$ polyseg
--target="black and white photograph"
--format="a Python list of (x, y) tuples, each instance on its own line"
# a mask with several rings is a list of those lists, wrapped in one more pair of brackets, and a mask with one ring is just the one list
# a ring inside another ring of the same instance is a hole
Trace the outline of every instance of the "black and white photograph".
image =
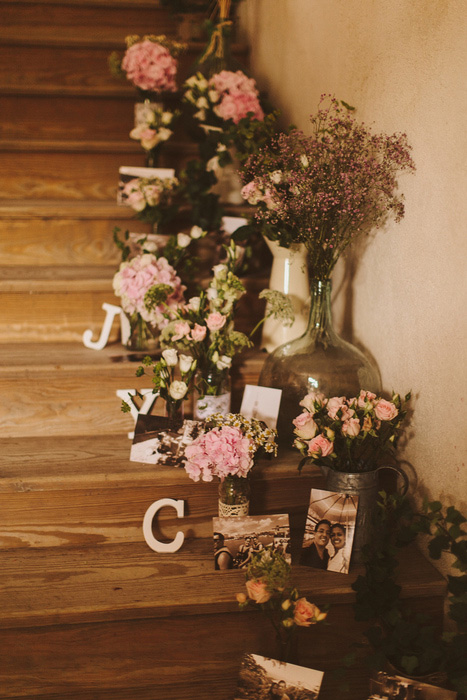
[(457, 692), (401, 676), (389, 674), (383, 671), (378, 671), (370, 680), (370, 694), (367, 700), (382, 700), (389, 697), (405, 700), (456, 700)]
[(287, 663), (254, 654), (245, 654), (242, 661), (234, 700), (317, 700), (319, 693), (324, 672)]
[(200, 433), (202, 429), (201, 421), (186, 420), (175, 422), (166, 417), (138, 414), (133, 441), (130, 453), (130, 461), (176, 467), (183, 467), (185, 462), (185, 449)]
[(317, 489), (311, 489), (310, 499), (301, 551), (300, 564), (323, 570), (348, 574), (355, 529), (355, 524), (358, 505), (358, 495), (341, 493)]
[(285, 514), (276, 514), (274, 515), (233, 517), (227, 518), (213, 517), (214, 561), (216, 570), (243, 569), (247, 567), (251, 560), (253, 555), (272, 545), (275, 550), (281, 552), (288, 563), (291, 564), (289, 515)]

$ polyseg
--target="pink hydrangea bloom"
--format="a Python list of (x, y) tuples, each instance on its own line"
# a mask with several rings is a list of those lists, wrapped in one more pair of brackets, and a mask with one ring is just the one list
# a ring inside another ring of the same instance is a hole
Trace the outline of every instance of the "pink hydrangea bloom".
[(257, 90), (255, 81), (240, 71), (235, 72), (227, 71), (222, 71), (210, 78), (209, 86), (218, 92), (220, 96), (220, 101), (214, 108), (215, 113), (221, 118), (225, 120), (231, 119), (235, 124), (252, 112), (254, 118), (261, 121), (264, 119), (264, 113), (259, 102), (259, 95)]
[(244, 436), (238, 428), (230, 426), (221, 426), (201, 435), (188, 446), (185, 451), (186, 458), (185, 469), (189, 476), (195, 481), (199, 481), (200, 477), (204, 481), (212, 481), (215, 475), (222, 481), (226, 476), (232, 475), (246, 477), (253, 464), (252, 452), (250, 454), (250, 440)]
[(167, 284), (173, 288), (173, 293), (168, 297), (167, 302), (169, 308), (176, 309), (184, 300), (183, 294), (185, 289), (175, 270), (164, 257), (158, 258), (151, 254), (143, 254), (121, 264), (113, 280), (113, 287), (116, 295), (120, 297), (123, 310), (128, 314), (139, 313), (143, 319), (161, 328), (168, 323), (162, 314), (166, 307), (157, 307), (148, 312), (144, 304), (144, 296), (151, 287), (158, 284)]
[(137, 87), (143, 90), (155, 92), (176, 91), (177, 87), (175, 80), (177, 69), (177, 62), (171, 55), (168, 49), (150, 40), (146, 40), (136, 43), (129, 47), (125, 53), (121, 66), (129, 80)]

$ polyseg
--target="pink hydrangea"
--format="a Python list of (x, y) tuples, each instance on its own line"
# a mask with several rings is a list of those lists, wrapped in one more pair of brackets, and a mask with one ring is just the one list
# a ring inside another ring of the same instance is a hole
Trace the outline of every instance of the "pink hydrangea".
[(264, 120), (264, 113), (261, 107), (255, 81), (240, 71), (235, 72), (227, 71), (221, 71), (210, 79), (209, 84), (210, 88), (216, 90), (220, 97), (220, 100), (214, 108), (214, 112), (221, 118), (225, 120), (231, 120), (236, 124), (250, 113), (252, 113), (254, 118), (260, 121)]
[(135, 257), (129, 261), (121, 263), (120, 267), (113, 280), (113, 287), (116, 295), (120, 297), (122, 309), (128, 314), (139, 313), (143, 319), (161, 328), (168, 323), (162, 314), (166, 307), (161, 306), (148, 311), (144, 303), (144, 296), (151, 287), (158, 284), (167, 284), (173, 288), (173, 293), (167, 298), (167, 305), (173, 310), (185, 301), (183, 295), (185, 289), (175, 270), (164, 257), (158, 258), (151, 254), (144, 254)]
[(245, 478), (253, 465), (252, 453), (250, 451), (250, 440), (244, 436), (238, 428), (230, 426), (221, 426), (201, 435), (188, 445), (185, 451), (186, 460), (185, 469), (189, 476), (195, 481), (212, 481), (215, 475), (221, 480), (230, 475), (234, 475)]
[(150, 40), (146, 40), (135, 43), (126, 50), (121, 66), (129, 80), (137, 87), (143, 90), (155, 92), (176, 91), (177, 87), (175, 80), (177, 69), (177, 61), (171, 55), (168, 49)]

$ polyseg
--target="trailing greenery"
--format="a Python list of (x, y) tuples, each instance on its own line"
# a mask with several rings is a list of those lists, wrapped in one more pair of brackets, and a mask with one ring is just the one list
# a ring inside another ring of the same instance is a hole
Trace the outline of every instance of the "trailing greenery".
[[(372, 543), (364, 548), (365, 574), (359, 576), (352, 586), (356, 592), (355, 615), (357, 620), (371, 622), (366, 634), (373, 650), (368, 659), (372, 667), (382, 669), (387, 659), (404, 674), (417, 676), (438, 672), (445, 673), (451, 686), (460, 693), (467, 693), (467, 671), (465, 661), (467, 653), (467, 531), (464, 526), (466, 519), (454, 506), (444, 507), (440, 501), (424, 501), (420, 509), (415, 509), (409, 499), (398, 494), (388, 496), (384, 491), (380, 495), (378, 518)], [(429, 617), (409, 610), (407, 602), (400, 599), (401, 587), (397, 584), (398, 550), (420, 537), (428, 538), (428, 551), (432, 559), (439, 560), (444, 552), (453, 557), (451, 567), (457, 574), (448, 576), (449, 617), (455, 622), (456, 631), (442, 634)]]

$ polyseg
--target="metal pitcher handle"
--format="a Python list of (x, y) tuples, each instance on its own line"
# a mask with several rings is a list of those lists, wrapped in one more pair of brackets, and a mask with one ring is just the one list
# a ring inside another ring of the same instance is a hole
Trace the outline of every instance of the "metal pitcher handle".
[(384, 465), (377, 467), (376, 472), (385, 469), (390, 469), (396, 472), (402, 477), (403, 483), (402, 488), (400, 492), (403, 497), (408, 492), (409, 484), (409, 480), (407, 475), (405, 471), (400, 467), (395, 465), (391, 465), (387, 464), (389, 465)]

